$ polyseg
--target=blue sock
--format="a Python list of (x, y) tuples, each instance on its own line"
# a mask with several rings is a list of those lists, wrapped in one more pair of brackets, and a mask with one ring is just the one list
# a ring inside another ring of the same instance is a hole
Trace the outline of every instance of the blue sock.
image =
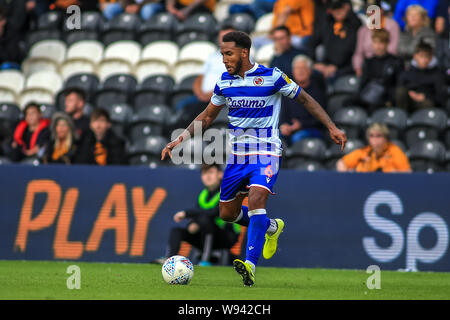
[(243, 226), (248, 227), (249, 225), (250, 220), (248, 214), (248, 207), (246, 206), (242, 206), (241, 212), (238, 217), (234, 222), (235, 223), (236, 223)]
[(249, 226), (247, 232), (247, 238), (246, 259), (256, 265), (258, 261), (260, 255), (265, 241), (265, 235), (266, 231), (270, 224), (270, 219), (266, 215), (266, 209), (256, 209), (249, 212), (250, 217), (250, 221)]

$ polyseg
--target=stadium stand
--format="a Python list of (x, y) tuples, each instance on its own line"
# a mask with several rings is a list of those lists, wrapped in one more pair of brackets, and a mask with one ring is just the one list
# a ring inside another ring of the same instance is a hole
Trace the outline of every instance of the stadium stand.
[[(28, 102), (35, 101), (40, 104), (44, 117), (50, 118), (55, 111), (62, 110), (64, 89), (80, 88), (86, 93), (87, 113), (98, 107), (106, 108), (111, 116), (114, 131), (127, 140), (130, 164), (154, 167), (161, 165), (157, 155), (171, 135), (170, 124), (175, 121), (175, 104), (192, 94), (192, 87), (195, 77), (200, 74), (205, 60), (218, 49), (215, 39), (221, 25), (230, 25), (255, 37), (269, 37), (273, 17), (272, 13), (265, 14), (255, 21), (253, 17), (244, 13), (228, 14), (228, 8), (233, 4), (245, 4), (251, 2), (244, 0), (220, 0), (214, 13), (195, 13), (182, 22), (167, 12), (157, 14), (143, 22), (138, 14), (122, 13), (107, 21), (99, 11), (82, 12), (80, 29), (69, 29), (66, 24), (67, 15), (59, 11), (51, 11), (40, 16), (24, 36), (22, 44), (26, 54), (20, 70), (9, 69), (0, 71), (0, 143), (4, 144), (10, 137), (15, 125), (21, 116), (20, 111)], [(450, 111), (448, 62), (440, 61), (442, 76), (446, 76), (447, 98), (445, 105), (420, 110), (410, 113), (395, 106), (386, 106), (370, 112), (362, 107), (348, 102), (360, 91), (360, 80), (354, 73), (339, 77), (328, 84), (327, 111), (336, 123), (345, 130), (349, 138), (344, 154), (364, 145), (366, 127), (375, 121), (388, 124), (391, 140), (408, 153), (414, 171), (432, 172), (450, 170)], [(326, 139), (308, 138), (284, 149), (287, 158), (286, 167), (305, 171), (334, 170), (336, 161), (342, 154), (336, 146)], [(274, 54), (273, 43), (269, 41), (251, 53), (255, 61), (267, 65)], [(223, 130), (227, 129), (227, 117), (224, 109), (211, 127)], [(0, 164), (9, 163), (9, 159), (0, 151)], [(36, 164), (38, 159), (28, 160), (27, 164)]]

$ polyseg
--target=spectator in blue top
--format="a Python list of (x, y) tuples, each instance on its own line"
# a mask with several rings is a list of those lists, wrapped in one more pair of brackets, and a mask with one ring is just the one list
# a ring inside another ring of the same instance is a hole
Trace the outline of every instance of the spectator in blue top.
[(399, 0), (396, 5), (393, 18), (395, 19), (403, 31), (405, 27), (405, 19), (404, 21), (406, 11), (409, 5), (419, 5), (426, 9), (430, 19), (434, 19), (436, 16), (436, 12), (439, 0)]

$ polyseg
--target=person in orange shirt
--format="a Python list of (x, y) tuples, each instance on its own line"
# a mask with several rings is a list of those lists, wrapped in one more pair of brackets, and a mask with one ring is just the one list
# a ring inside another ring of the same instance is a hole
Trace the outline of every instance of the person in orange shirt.
[(360, 149), (355, 150), (341, 158), (337, 163), (336, 166), (337, 171), (345, 172), (345, 171), (368, 172), (411, 172), (411, 168), (408, 159), (402, 150), (396, 145), (389, 141), (389, 131), (386, 125), (378, 123), (374, 123), (366, 130), (366, 135), (369, 145)]
[(279, 0), (274, 3), (272, 27), (284, 26), (288, 27), (291, 33), (292, 41), (293, 46), (299, 49), (303, 47), (308, 37), (312, 35), (313, 31), (314, 15), (314, 4), (313, 0), (304, 0), (300, 1), (296, 0)]

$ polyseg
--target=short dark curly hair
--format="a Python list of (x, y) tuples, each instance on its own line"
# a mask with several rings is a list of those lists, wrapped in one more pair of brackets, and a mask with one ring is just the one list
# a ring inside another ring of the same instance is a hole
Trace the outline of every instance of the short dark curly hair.
[(223, 36), (222, 42), (235, 42), (236, 47), (244, 48), (250, 50), (252, 43), (252, 42), (250, 38), (247, 33), (240, 31), (232, 31)]

